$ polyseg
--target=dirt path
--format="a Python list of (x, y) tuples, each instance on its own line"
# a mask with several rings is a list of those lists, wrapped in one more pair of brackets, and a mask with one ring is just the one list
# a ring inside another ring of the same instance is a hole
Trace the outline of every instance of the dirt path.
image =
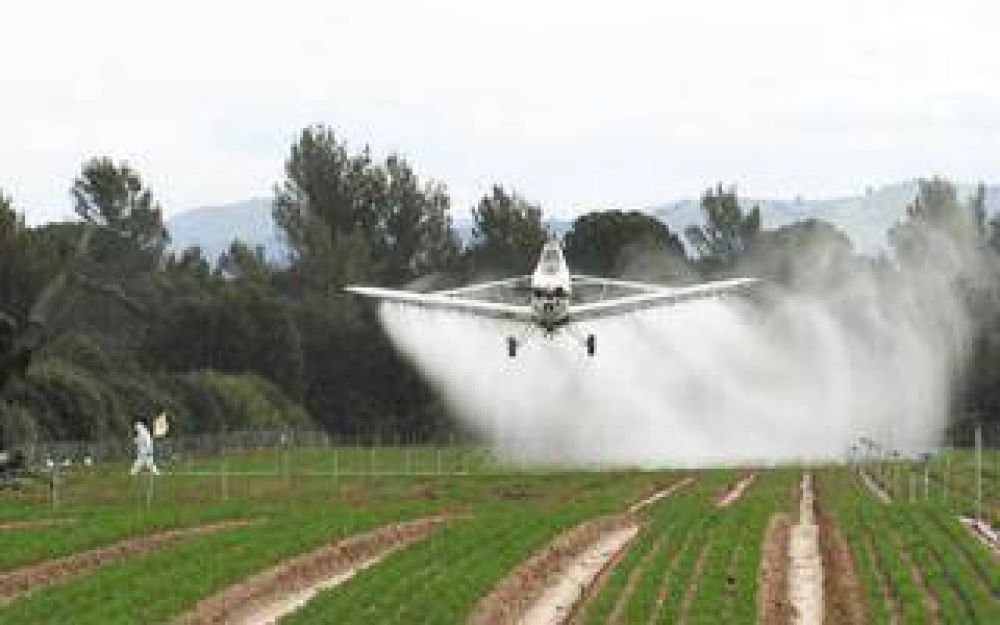
[(694, 482), (696, 478), (690, 475), (630, 506), (625, 514), (609, 516), (584, 523), (563, 533), (508, 574), (474, 609), (469, 622), (476, 625), (517, 623), (546, 624), (565, 623), (572, 619), (580, 607), (598, 591), (603, 580), (640, 529), (636, 514)]
[(646, 498), (632, 505), (628, 510), (630, 514), (635, 514), (656, 502), (671, 495), (677, 491), (689, 485), (697, 479), (693, 476), (689, 476), (674, 483), (665, 489), (661, 490)]
[(789, 586), (788, 575), (790, 561), (789, 548), (792, 522), (788, 514), (778, 513), (771, 517), (764, 539), (758, 589), (759, 622), (763, 625), (788, 625), (792, 619), (793, 609), (788, 600), (787, 590)]
[(741, 479), (730, 489), (719, 497), (716, 502), (716, 506), (720, 508), (728, 506), (739, 500), (756, 477), (756, 473), (750, 473)]
[(890, 495), (863, 469), (859, 469), (858, 473), (866, 486), (878, 499), (884, 503), (891, 503), (892, 499)]
[(1000, 533), (985, 521), (963, 516), (958, 517), (961, 524), (978, 540), (996, 557), (1000, 559)]
[(82, 575), (100, 567), (132, 556), (163, 548), (175, 543), (200, 535), (247, 525), (252, 521), (242, 520), (232, 520), (197, 526), (170, 530), (126, 540), (104, 547), (94, 549), (26, 566), (0, 574), (0, 604), (8, 602), (28, 592)]
[[(628, 515), (612, 515), (583, 523), (559, 535), (546, 546), (517, 567), (495, 586), (493, 590), (480, 600), (470, 616), (469, 623), (476, 625), (492, 625), (516, 623), (533, 611), (537, 603), (547, 603), (549, 589), (562, 585), (563, 580), (580, 560), (596, 545), (603, 543), (605, 538), (612, 535), (626, 536), (625, 529), (633, 536), (639, 525)], [(561, 622), (572, 612), (572, 604), (562, 610), (562, 617), (554, 622)], [(581, 599), (580, 582), (576, 581), (577, 593), (575, 599)], [(618, 546), (618, 553), (627, 545), (626, 541)], [(584, 589), (591, 585), (587, 582)]]
[(793, 622), (798, 625), (821, 625), (823, 618), (823, 567), (819, 544), (819, 529), (814, 516), (814, 498), (811, 473), (805, 472), (800, 487), (801, 491), (799, 517), (797, 524), (792, 527), (789, 546), (790, 560), (788, 596), (794, 609)]
[(60, 519), (40, 519), (0, 522), (0, 531), (9, 531), (50, 527), (60, 525), (64, 525), (74, 523), (76, 519), (68, 518), (62, 518)]
[(572, 611), (573, 607), (584, 595), (591, 583), (612, 560), (635, 536), (639, 530), (638, 525), (627, 525), (604, 534), (599, 540), (571, 562), (555, 584), (546, 589), (518, 622), (524, 625), (547, 625), (565, 622)]
[(371, 531), (351, 536), (308, 553), (293, 558), (249, 578), (199, 602), (189, 613), (180, 617), (176, 622), (188, 624), (230, 624), (255, 625), (275, 622), (301, 607), (318, 593), (343, 583), (360, 571), (372, 566), (391, 553), (423, 538), (449, 519), (445, 516), (435, 516), (387, 526)]

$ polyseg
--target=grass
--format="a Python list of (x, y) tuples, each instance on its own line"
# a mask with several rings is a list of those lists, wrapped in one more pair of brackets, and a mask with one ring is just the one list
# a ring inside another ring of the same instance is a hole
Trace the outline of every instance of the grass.
[(959, 623), (1000, 623), (1000, 603), (994, 595), (1000, 588), (1000, 568), (984, 548), (959, 525), (952, 508), (943, 503), (895, 501), (889, 504), (882, 504), (869, 494), (849, 470), (841, 468), (822, 471), (817, 482), (822, 503), (832, 514), (848, 541), (863, 585), (867, 612), (871, 623), (889, 623), (894, 612), (906, 623), (925, 623), (937, 620)]

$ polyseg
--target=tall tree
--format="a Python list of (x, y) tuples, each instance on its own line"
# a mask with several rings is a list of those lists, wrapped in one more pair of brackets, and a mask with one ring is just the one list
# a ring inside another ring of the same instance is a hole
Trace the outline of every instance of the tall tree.
[(636, 211), (625, 212), (614, 210), (588, 213), (577, 218), (563, 239), (567, 261), (574, 270), (595, 275), (623, 277), (628, 274), (649, 269), (649, 257), (658, 257), (661, 265), (672, 265), (678, 275), (683, 275), (686, 256), (681, 240), (662, 222), (649, 215)]
[(74, 199), (74, 211), (86, 222), (103, 227), (95, 242), (94, 253), (101, 257), (108, 257), (129, 255), (131, 262), (139, 262), (139, 268), (149, 268), (160, 260), (170, 238), (163, 222), (161, 206), (154, 200), (151, 190), (145, 186), (139, 174), (125, 161), (116, 165), (110, 157), (95, 157), (84, 163), (80, 176), (74, 181), (71, 192)]
[(702, 226), (692, 225), (685, 229), (685, 235), (696, 251), (703, 269), (710, 274), (731, 271), (742, 256), (752, 248), (761, 229), (761, 223), (759, 207), (755, 206), (744, 215), (735, 186), (726, 188), (720, 183), (713, 189), (708, 189), (701, 199), (701, 207), (705, 222)]
[(527, 201), (514, 192), (508, 192), (499, 185), (495, 185), (489, 194), (483, 197), (472, 211), (473, 221), (473, 239), (468, 253), (473, 265), (473, 271), (480, 274), (523, 274), (529, 272), (534, 265), (541, 248), (547, 240), (548, 233), (542, 222), (542, 211), (538, 206)]
[(42, 245), (35, 234), (25, 225), (23, 217), (14, 208), (12, 200), (0, 190), (0, 311), (4, 311), (13, 318), (24, 318), (27, 314), (31, 302), (44, 283), (47, 275), (52, 271), (53, 251)]
[(266, 261), (264, 247), (259, 245), (252, 249), (247, 244), (237, 240), (231, 243), (229, 249), (220, 255), (218, 265), (218, 270), (223, 277), (236, 281), (240, 286), (251, 290), (260, 291), (266, 289), (270, 281), (270, 271)]
[(385, 209), (385, 238), (383, 242), (386, 258), (382, 272), (385, 279), (392, 283), (406, 283), (426, 273), (454, 268), (459, 252), (459, 241), (452, 228), (450, 213), (450, 199), (443, 185), (431, 182), (423, 186), (406, 161), (396, 155), (392, 155), (386, 161), (384, 169), (386, 180), (384, 203)]
[[(381, 164), (375, 163), (367, 147), (353, 155), (325, 125), (305, 128), (292, 148), (285, 166), (285, 180), (275, 188), (274, 219), (285, 234), (293, 253), (293, 260), (300, 277), (314, 289), (327, 290), (353, 279), (375, 279), (392, 284), (405, 283), (426, 272), (439, 270), (452, 265), (459, 250), (448, 212), (450, 202), (444, 187), (434, 183), (423, 184), (403, 157), (391, 155)], [(367, 257), (369, 262), (356, 262)]]
[(853, 245), (850, 238), (835, 226), (824, 221), (810, 218), (781, 226), (773, 230), (762, 230), (758, 236), (758, 241), (749, 259), (753, 274), (767, 281), (793, 287), (798, 291), (828, 289), (844, 279), (854, 268)]
[(345, 144), (338, 141), (332, 129), (319, 125), (305, 128), (291, 148), (290, 154), (285, 164), (285, 180), (275, 187), (274, 216), (276, 223), (283, 230), (295, 257), (303, 257), (316, 252), (316, 246), (321, 245), (312, 234), (313, 229), (327, 230), (326, 239), (331, 238), (329, 233), (348, 234), (360, 228), (369, 239), (375, 239), (377, 220), (375, 213), (372, 209), (379, 186), (378, 178), (373, 169), (370, 152), (367, 148), (355, 155), (348, 154)]
[(960, 201), (957, 188), (950, 181), (936, 177), (918, 181), (918, 194), (912, 203), (906, 207), (905, 217), (892, 227), (889, 233), (889, 240), (901, 261), (919, 264), (928, 262), (936, 254), (957, 251), (941, 249), (940, 243), (947, 240), (959, 250), (973, 251), (986, 243), (988, 236), (985, 203), (985, 187), (981, 184), (965, 203)]

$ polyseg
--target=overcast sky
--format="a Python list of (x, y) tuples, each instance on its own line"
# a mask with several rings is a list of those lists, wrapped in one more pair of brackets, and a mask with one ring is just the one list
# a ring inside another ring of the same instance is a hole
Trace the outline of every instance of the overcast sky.
[(0, 15), (0, 186), (33, 223), (71, 213), (68, 188), (85, 158), (102, 153), (131, 162), (146, 177), (167, 212), (270, 194), (295, 133), (306, 124), (325, 122), (352, 145), (403, 153), (422, 175), (446, 182), (461, 214), (495, 181), (510, 185), (552, 213), (564, 215), (590, 209), (640, 207), (697, 194), (714, 181), (734, 182), (747, 195), (820, 197), (856, 193), (868, 186), (937, 173), (965, 181), (1000, 179), (1000, 5), (994, 2), (904, 0), (628, 2), (460, 1), (281, 1), (59, 2), (34, 0), (6, 5)]

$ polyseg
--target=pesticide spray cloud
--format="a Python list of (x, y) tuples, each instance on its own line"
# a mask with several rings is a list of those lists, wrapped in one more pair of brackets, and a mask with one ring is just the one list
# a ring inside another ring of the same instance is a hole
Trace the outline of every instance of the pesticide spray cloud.
[(538, 336), (523, 347), (516, 359), (508, 359), (503, 338), (523, 332), (523, 328), (457, 314), (383, 304), (379, 316), (398, 349), (411, 358), (444, 397), (456, 415), (508, 455), (537, 462), (618, 466), (682, 466), (840, 458), (863, 435), (911, 453), (937, 444), (947, 420), (953, 377), (961, 368), (972, 325), (955, 285), (970, 264), (963, 254), (942, 252), (931, 270), (903, 271), (870, 263), (853, 263), (850, 269), (823, 267), (824, 283), (786, 289), (764, 286), (769, 295), (752, 302), (738, 298), (694, 302), (591, 323), (585, 329), (598, 337), (597, 356), (588, 359), (577, 338), (565, 332), (551, 339)]

